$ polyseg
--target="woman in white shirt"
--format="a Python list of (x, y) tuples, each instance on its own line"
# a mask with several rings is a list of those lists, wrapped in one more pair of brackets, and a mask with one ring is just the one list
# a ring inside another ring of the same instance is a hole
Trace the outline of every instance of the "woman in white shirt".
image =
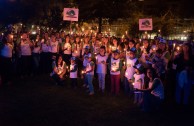
[(63, 80), (64, 80), (64, 76), (66, 73), (66, 64), (63, 60), (61, 55), (58, 56), (56, 61), (53, 61), (52, 65), (53, 71), (50, 75), (54, 80), (55, 81), (57, 85), (64, 85)]
[(149, 80), (149, 87), (145, 89), (135, 89), (135, 91), (139, 91), (143, 92), (143, 99), (141, 105), (142, 103), (143, 111), (149, 111), (157, 109), (161, 104), (163, 102), (164, 98), (164, 89), (162, 81), (158, 78), (156, 77), (156, 73), (154, 69), (153, 68), (149, 68), (148, 70), (147, 68), (147, 73), (146, 73)]
[(33, 44), (29, 38), (27, 33), (23, 33), (21, 37), (22, 37), (20, 42), (19, 45), (20, 50), (21, 54), (21, 77), (25, 76), (26, 75), (30, 75), (32, 71), (32, 52)]
[(65, 41), (65, 42), (63, 46), (63, 60), (68, 64), (66, 65), (70, 65), (70, 60), (72, 52), (70, 51), (72, 51), (72, 47), (70, 41), (70, 36), (67, 35)]
[(44, 37), (45, 38), (41, 39), (41, 43), (40, 58), (40, 63), (41, 73), (49, 73), (51, 70), (51, 64), (50, 66), (51, 62), (51, 57), (50, 57), (51, 55), (49, 51), (50, 47), (50, 43), (49, 45), (50, 40), (48, 34), (49, 33), (44, 33)]

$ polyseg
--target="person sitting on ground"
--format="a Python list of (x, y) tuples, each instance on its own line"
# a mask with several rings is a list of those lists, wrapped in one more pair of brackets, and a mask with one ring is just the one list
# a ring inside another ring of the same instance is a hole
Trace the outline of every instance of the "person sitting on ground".
[(64, 76), (66, 73), (66, 63), (63, 61), (62, 56), (63, 55), (59, 55), (56, 61), (54, 60), (52, 64), (53, 72), (50, 74), (52, 78), (53, 78), (57, 85), (63, 85)]
[(162, 81), (157, 77), (154, 69), (152, 68), (148, 68), (147, 71), (147, 76), (149, 80), (149, 87), (145, 89), (136, 89), (134, 90), (143, 92), (143, 97), (141, 105), (143, 107), (142, 110), (147, 112), (150, 111), (157, 109), (159, 106), (160, 108), (160, 106), (164, 99), (164, 89)]

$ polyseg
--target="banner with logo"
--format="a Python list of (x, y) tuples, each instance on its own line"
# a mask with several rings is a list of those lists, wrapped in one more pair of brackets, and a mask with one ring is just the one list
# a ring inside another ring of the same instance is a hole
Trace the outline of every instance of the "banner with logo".
[(64, 8), (63, 16), (63, 20), (68, 21), (78, 21), (79, 11), (79, 9), (73, 8)]
[(145, 30), (145, 31), (149, 30), (153, 30), (152, 18), (151, 20), (151, 18), (149, 19), (139, 19), (139, 30)]

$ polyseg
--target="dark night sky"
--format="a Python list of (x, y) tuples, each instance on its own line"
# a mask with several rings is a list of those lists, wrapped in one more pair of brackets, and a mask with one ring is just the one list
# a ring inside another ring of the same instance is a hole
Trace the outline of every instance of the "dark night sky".
[[(112, 6), (111, 3), (116, 3), (120, 5), (121, 7), (131, 2), (136, 2), (139, 8), (143, 6), (145, 11), (149, 15), (155, 15), (159, 14), (158, 16), (160, 16), (161, 15), (157, 12), (161, 12), (164, 11), (164, 12), (170, 8), (174, 14), (178, 14), (179, 17), (184, 18), (190, 18), (194, 17), (194, 12), (193, 5), (191, 0), (145, 0), (142, 2), (137, 1), (139, 0), (74, 0), (78, 5), (79, 6), (83, 6), (78, 8), (80, 8), (80, 13), (82, 13), (82, 18), (88, 18), (88, 14), (86, 12), (85, 16), (83, 13), (87, 11), (84, 10), (87, 10), (90, 14), (90, 11), (93, 15), (93, 17), (99, 15), (98, 11), (104, 14), (107, 12), (101, 12), (102, 7), (111, 10), (111, 7), (114, 7), (118, 5)], [(65, 2), (63, 3), (65, 6), (68, 0), (43, 0), (39, 1), (31, 0), (0, 0), (0, 23), (3, 22), (10, 22), (11, 19), (13, 21), (11, 22), (16, 22), (20, 20), (26, 20), (39, 14), (40, 13), (36, 10), (49, 5), (40, 5), (44, 3), (44, 1), (48, 3), (50, 1), (57, 1), (57, 2), (61, 1)], [(119, 10), (121, 10), (125, 8), (119, 8)], [(130, 9), (125, 6), (126, 7), (125, 9)], [(115, 15), (111, 16), (115, 18)], [(156, 9), (154, 10), (152, 12), (152, 9)], [(115, 12), (111, 12), (114, 14), (117, 10)], [(93, 12), (97, 12), (95, 13), (93, 14)], [(94, 4), (94, 5), (91, 4), (95, 3)], [(106, 9), (103, 10), (106, 11)], [(156, 12), (155, 14), (153, 13)]]

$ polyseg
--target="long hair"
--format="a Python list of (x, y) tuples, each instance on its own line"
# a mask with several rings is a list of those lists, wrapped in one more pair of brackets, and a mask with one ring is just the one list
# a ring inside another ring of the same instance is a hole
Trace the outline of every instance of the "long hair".
[(151, 68), (147, 68), (144, 80), (145, 85), (144, 88), (148, 88), (149, 86), (150, 79), (147, 75), (147, 71), (150, 70), (152, 76), (152, 80), (153, 80), (158, 77), (154, 68), (150, 67)]
[[(59, 66), (57, 65), (61, 65), (62, 67), (63, 63), (63, 59), (62, 55), (58, 55), (56, 60), (56, 64), (57, 68)], [(59, 64), (58, 63), (58, 61), (61, 56), (62, 60), (60, 64)]]

